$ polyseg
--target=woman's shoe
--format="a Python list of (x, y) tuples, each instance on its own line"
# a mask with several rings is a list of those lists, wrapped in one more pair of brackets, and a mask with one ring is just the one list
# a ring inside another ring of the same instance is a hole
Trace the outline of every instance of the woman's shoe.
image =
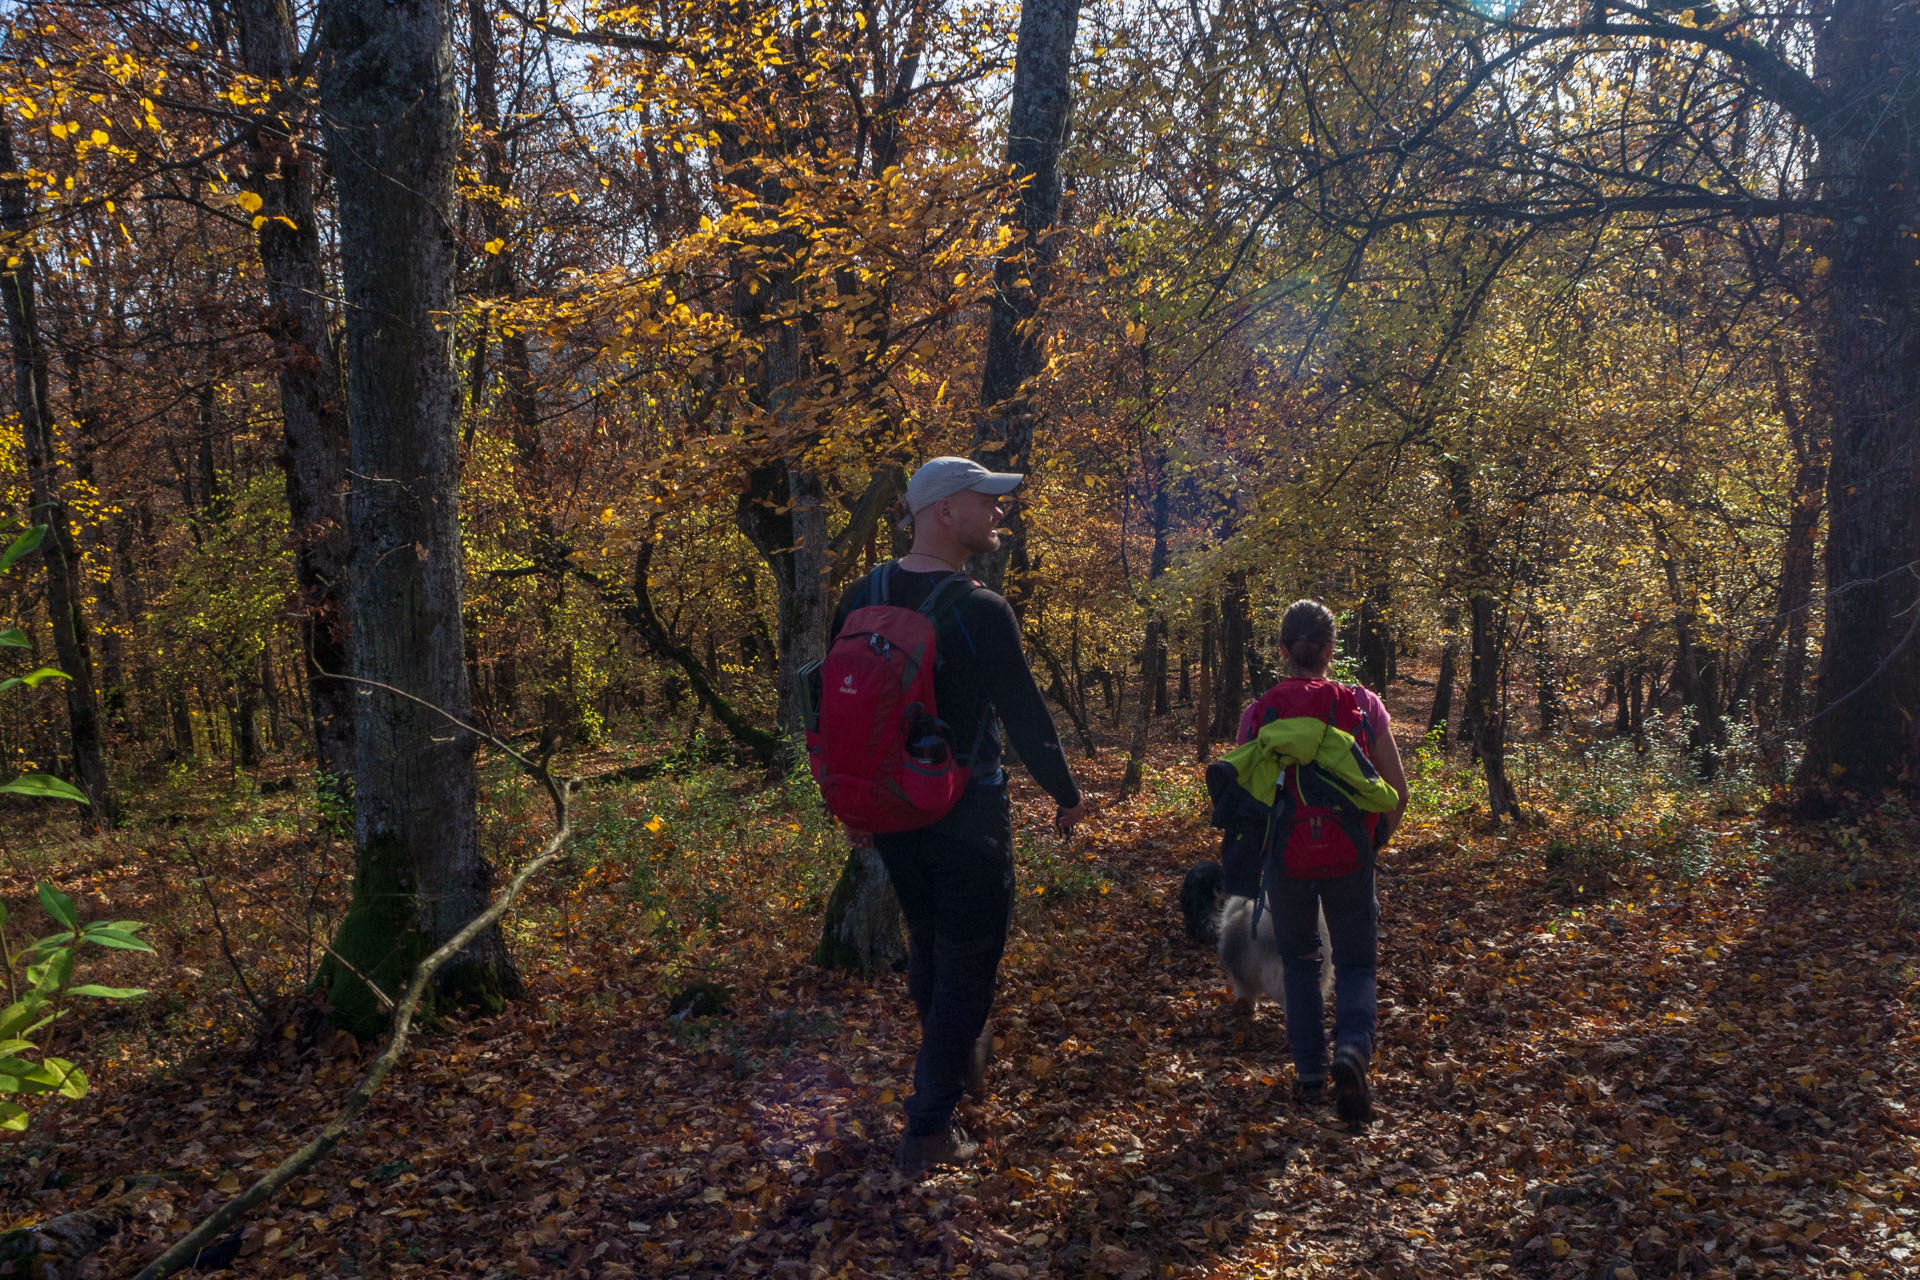
[(894, 1158), (894, 1167), (906, 1174), (916, 1174), (934, 1166), (963, 1164), (973, 1159), (979, 1153), (979, 1144), (968, 1139), (962, 1131), (950, 1126), (938, 1133), (926, 1135), (905, 1134), (902, 1138)]
[(1358, 1049), (1347, 1046), (1336, 1050), (1331, 1069), (1336, 1113), (1349, 1127), (1357, 1131), (1372, 1119), (1373, 1111), (1365, 1058)]

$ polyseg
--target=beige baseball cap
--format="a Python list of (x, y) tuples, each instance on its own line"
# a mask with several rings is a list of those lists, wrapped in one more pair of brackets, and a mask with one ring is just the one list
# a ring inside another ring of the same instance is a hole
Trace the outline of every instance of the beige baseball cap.
[(971, 459), (955, 456), (941, 456), (928, 460), (912, 476), (907, 486), (905, 500), (909, 511), (915, 514), (936, 502), (961, 492), (971, 490), (997, 496), (1008, 494), (1024, 480), (1024, 473), (995, 473)]

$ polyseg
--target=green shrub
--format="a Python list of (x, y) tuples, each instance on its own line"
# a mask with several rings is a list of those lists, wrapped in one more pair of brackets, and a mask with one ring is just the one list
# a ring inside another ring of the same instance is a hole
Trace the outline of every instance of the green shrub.
[(14, 979), (15, 958), (6, 942), (4, 906), (0, 906), (0, 976), (5, 980), (7, 1004), (0, 1012), (0, 1096), (0, 1129), (22, 1131), (29, 1127), (30, 1110), (12, 1099), (57, 1094), (74, 1100), (85, 1095), (87, 1084), (85, 1073), (69, 1059), (46, 1054), (32, 1038), (66, 1013), (69, 998), (125, 999), (145, 994), (145, 989), (71, 983), (77, 952), (85, 945), (152, 953), (152, 948), (134, 935), (144, 925), (130, 920), (80, 925), (72, 898), (43, 882), (37, 885), (40, 904), (63, 929), (34, 941), (16, 958), (24, 967), (24, 979)]

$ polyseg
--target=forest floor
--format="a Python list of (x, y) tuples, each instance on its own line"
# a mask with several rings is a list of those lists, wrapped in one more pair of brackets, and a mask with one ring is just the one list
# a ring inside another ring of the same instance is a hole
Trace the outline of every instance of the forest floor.
[[(505, 1014), (428, 1033), (334, 1157), (246, 1221), (220, 1274), (282, 1277), (752, 1275), (1579, 1277), (1920, 1275), (1920, 1233), (1915, 822), (1897, 809), (1796, 827), (1766, 817), (1764, 788), (1732, 771), (1703, 790), (1620, 744), (1583, 755), (1543, 753), (1522, 780), (1534, 821), (1494, 830), (1473, 810), (1478, 785), (1457, 760), (1420, 765), (1416, 812), (1381, 865), (1381, 1018), (1374, 1125), (1351, 1135), (1327, 1112), (1295, 1109), (1279, 1009), (1236, 1017), (1211, 953), (1185, 939), (1176, 899), (1183, 872), (1214, 850), (1190, 746), (1164, 746), (1142, 797), (1112, 802), (1121, 753), (1077, 765), (1101, 806), (1073, 841), (1023, 835), (1017, 927), (1002, 971), (990, 1096), (961, 1118), (987, 1145), (970, 1166), (908, 1183), (890, 1169), (917, 1031), (900, 976), (864, 980), (818, 971), (808, 959), (840, 852), (799, 786), (771, 787), (715, 767), (584, 793), (573, 852), (509, 927), (532, 994)], [(180, 785), (145, 797), (142, 819), (108, 840), (17, 838), (1, 864), (0, 899), (22, 905), (36, 877), (62, 883), (89, 917), (147, 918), (159, 958), (108, 954), (86, 976), (153, 988), (144, 1000), (81, 1010), (59, 1043), (94, 1076), (89, 1097), (42, 1108), (29, 1132), (0, 1141), (0, 1229), (97, 1203), (127, 1174), (163, 1174), (85, 1274), (124, 1276), (312, 1133), (363, 1070), (368, 1051), (300, 1015), (299, 986), (340, 894), (346, 854), (287, 793)], [(485, 841), (508, 864), (537, 842), (546, 819), (531, 789), (490, 773)], [(732, 988), (725, 1014), (670, 1021), (668, 997), (696, 979)], [(1019, 792), (1023, 831), (1040, 832), (1051, 810), (1030, 787)], [(256, 1017), (236, 970), (272, 1017)]]

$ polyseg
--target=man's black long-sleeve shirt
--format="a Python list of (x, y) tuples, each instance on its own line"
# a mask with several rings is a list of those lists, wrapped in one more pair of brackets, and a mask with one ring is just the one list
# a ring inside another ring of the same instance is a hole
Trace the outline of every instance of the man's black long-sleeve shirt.
[[(1072, 808), (1080, 799), (1049, 711), (1026, 662), (1015, 617), (1005, 598), (979, 585), (967, 590), (957, 584), (949, 587), (932, 620), (936, 633), (935, 695), (940, 716), (950, 727), (954, 748), (965, 759), (977, 739), (981, 744), (970, 760), (975, 780), (991, 778), (1001, 770), (1002, 748), (993, 722), (995, 711), (1019, 755), (1036, 780), (1063, 807)], [(888, 574), (886, 603), (910, 609), (920, 608), (933, 588), (948, 574), (907, 571), (890, 562), (875, 572)], [(857, 608), (880, 602), (872, 573), (854, 584), (841, 600), (833, 621), (832, 635), (837, 637), (849, 615)]]

